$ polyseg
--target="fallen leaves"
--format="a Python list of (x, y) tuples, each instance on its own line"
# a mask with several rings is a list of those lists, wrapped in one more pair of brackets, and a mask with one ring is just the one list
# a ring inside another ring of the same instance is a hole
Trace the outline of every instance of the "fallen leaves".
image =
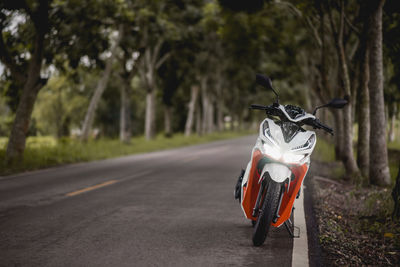
[(391, 238), (395, 237), (394, 236), (394, 234), (392, 233), (386, 233), (385, 232), (384, 237)]
[[(380, 188), (362, 188), (346, 183), (339, 185), (317, 180), (313, 182), (315, 211), (318, 223), (319, 234), (319, 238), (325, 260), (326, 265), (357, 265), (355, 266), (366, 265), (378, 266), (396, 265), (400, 265), (400, 226), (392, 221), (385, 207), (390, 199), (390, 191)], [(323, 163), (318, 163), (317, 171), (324, 168)]]

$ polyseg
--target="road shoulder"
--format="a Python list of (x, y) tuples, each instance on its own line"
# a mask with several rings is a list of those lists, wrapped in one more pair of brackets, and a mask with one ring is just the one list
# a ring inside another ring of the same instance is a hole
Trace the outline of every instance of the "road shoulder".
[(312, 180), (314, 175), (311, 172), (308, 177), (305, 178), (304, 199), (304, 207), (306, 223), (307, 227), (308, 247), (309, 266), (323, 266), (322, 251), (319, 242), (319, 233), (318, 226), (314, 209), (314, 202), (312, 197), (315, 193), (315, 189)]

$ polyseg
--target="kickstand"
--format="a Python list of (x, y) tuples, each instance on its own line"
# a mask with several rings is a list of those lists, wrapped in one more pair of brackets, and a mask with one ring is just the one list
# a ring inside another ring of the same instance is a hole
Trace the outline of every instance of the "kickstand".
[[(300, 228), (295, 226), (293, 224), (289, 218), (288, 220), (284, 222), (284, 224), (289, 234), (292, 238), (299, 238), (300, 236)], [(296, 236), (294, 233), (291, 228), (292, 228), (292, 225), (294, 229), (294, 230), (298, 231), (298, 233)]]

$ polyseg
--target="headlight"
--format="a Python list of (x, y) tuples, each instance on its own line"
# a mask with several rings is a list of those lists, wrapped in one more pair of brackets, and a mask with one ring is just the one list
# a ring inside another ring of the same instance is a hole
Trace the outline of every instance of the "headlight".
[(266, 154), (274, 159), (278, 160), (281, 159), (282, 155), (282, 154), (279, 148), (274, 145), (268, 145), (267, 143), (263, 143), (263, 146), (265, 154)]
[(287, 152), (282, 152), (280, 148), (274, 145), (270, 145), (266, 143), (263, 143), (263, 145), (264, 153), (273, 159), (282, 161), (285, 163), (294, 163), (292, 164), (298, 163), (302, 160), (304, 159), (305, 155), (299, 154), (295, 154), (289, 151)]
[(312, 147), (315, 142), (315, 138), (316, 139), (314, 134), (312, 135), (311, 136), (304, 145), (304, 148), (308, 148), (307, 149)]
[(312, 148), (313, 144), (314, 145), (316, 138), (315, 139), (315, 134), (314, 134), (312, 135), (311, 135), (309, 139), (302, 145), (292, 148), (292, 150), (304, 150)]
[[(281, 161), (288, 164), (295, 164), (300, 162), (304, 159), (306, 155), (302, 154), (296, 154), (290, 151), (282, 151), (282, 149), (275, 140), (272, 135), (270, 129), (269, 125), (266, 120), (263, 125), (263, 135), (267, 138), (266, 142), (262, 141), (263, 153), (272, 158), (276, 160)], [(300, 146), (293, 149), (294, 150), (303, 150), (312, 147), (315, 141), (315, 135), (312, 135), (306, 142), (306, 143)]]
[(263, 133), (264, 135), (273, 145), (278, 146), (275, 140), (272, 135), (270, 129), (269, 124), (266, 120), (263, 125)]
[(284, 153), (282, 158), (285, 163), (298, 163), (306, 156), (304, 155), (295, 154), (291, 152), (288, 152)]

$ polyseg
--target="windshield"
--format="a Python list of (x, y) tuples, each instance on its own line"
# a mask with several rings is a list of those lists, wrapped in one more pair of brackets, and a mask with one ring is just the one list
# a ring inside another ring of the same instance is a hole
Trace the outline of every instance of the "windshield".
[(301, 126), (300, 128), (297, 124), (290, 122), (280, 122), (279, 124), (282, 130), (283, 135), (286, 143), (290, 142), (299, 131), (301, 131)]
[(300, 117), (305, 115), (306, 114), (304, 110), (301, 108), (296, 106), (290, 105), (285, 105), (285, 111), (287, 112), (291, 119), (296, 119)]

